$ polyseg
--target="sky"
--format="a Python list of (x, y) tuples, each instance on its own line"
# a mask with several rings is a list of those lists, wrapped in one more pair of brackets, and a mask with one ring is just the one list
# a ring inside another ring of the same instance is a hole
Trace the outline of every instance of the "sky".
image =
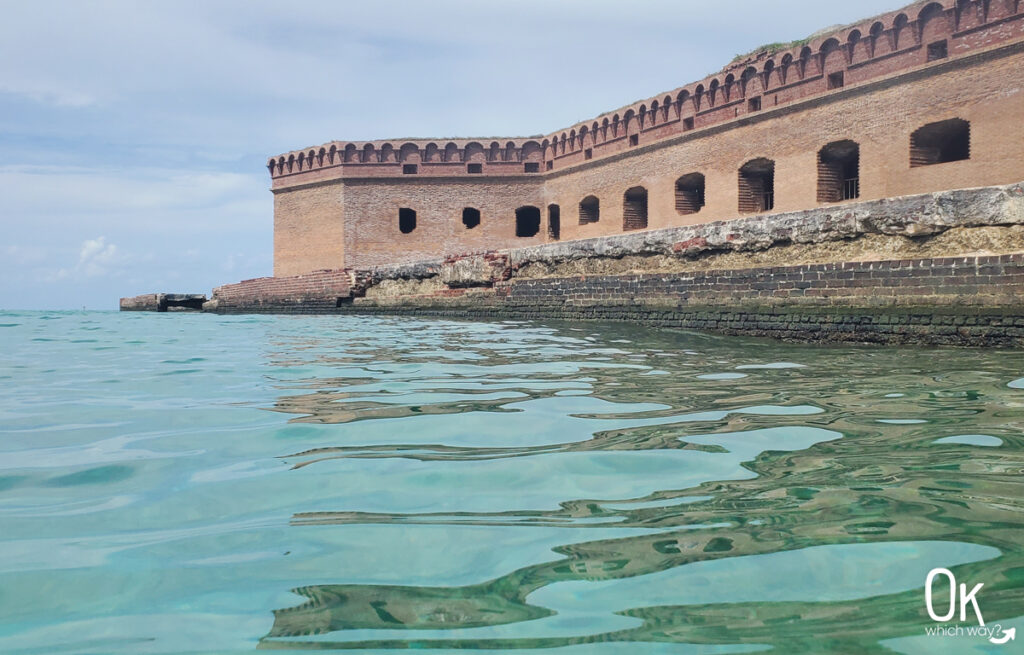
[(5, 1), (0, 35), (0, 309), (116, 309), (119, 297), (152, 292), (208, 293), (216, 285), (272, 274), (273, 211), (266, 161), (270, 156), (330, 141), (414, 137), (521, 136), (548, 133), (615, 108), (696, 81), (763, 43), (801, 39), (830, 25), (845, 24), (899, 7), (899, 0), (715, 0), (455, 0), (383, 1), (307, 0), (292, 2), (253, 0)]

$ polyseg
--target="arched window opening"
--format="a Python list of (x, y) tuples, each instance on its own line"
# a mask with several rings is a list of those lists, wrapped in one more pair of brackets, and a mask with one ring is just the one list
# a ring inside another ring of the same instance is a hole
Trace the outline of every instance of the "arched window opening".
[(885, 29), (881, 22), (875, 22), (871, 27), (869, 31), (868, 50), (869, 57), (874, 57), (880, 41), (881, 41), (884, 46), (884, 41), (882, 41)]
[(444, 149), (443, 161), (450, 163), (460, 161), (458, 145), (449, 142)]
[(583, 199), (579, 204), (579, 224), (581, 225), (598, 222), (600, 217), (600, 206), (598, 197), (591, 195)]
[(854, 28), (849, 34), (847, 38), (846, 53), (847, 62), (852, 63), (857, 57), (858, 45), (862, 39), (862, 35), (860, 31)]
[(560, 239), (560, 206), (556, 204), (550, 204), (548, 207), (548, 236), (551, 240), (556, 241)]
[(917, 23), (917, 35), (919, 43), (928, 43), (937, 40), (950, 31), (951, 27), (945, 10), (941, 4), (937, 2), (933, 2), (924, 7), (918, 14)]
[(415, 230), (417, 224), (416, 221), (416, 211), (409, 208), (399, 208), (399, 229), (401, 233), (406, 234), (410, 233)]
[(624, 195), (623, 222), (623, 230), (626, 231), (646, 228), (648, 224), (647, 203), (647, 190), (643, 187), (633, 187), (626, 191)]
[(859, 144), (850, 140), (843, 140), (827, 144), (818, 152), (818, 178), (817, 201), (824, 203), (838, 202), (858, 198), (860, 194), (859, 175)]
[(982, 7), (982, 3), (977, 3), (972, 0), (958, 0), (955, 8), (956, 30), (958, 31), (977, 26), (983, 22), (979, 20)]
[(892, 30), (892, 41), (894, 50), (908, 45), (905, 32), (907, 31), (909, 20), (905, 14), (901, 13), (894, 20)]
[(774, 208), (774, 173), (775, 165), (774, 161), (764, 158), (759, 158), (748, 162), (739, 169), (739, 213), (753, 213), (769, 211)]
[(910, 167), (916, 167), (970, 159), (970, 122), (957, 118), (926, 124), (911, 134), (910, 153)]
[(698, 213), (705, 203), (705, 176), (700, 173), (692, 173), (680, 177), (675, 184), (675, 207), (680, 214), (685, 215)]
[(757, 78), (757, 70), (753, 67), (747, 67), (743, 72), (741, 76), (741, 93), (744, 98), (755, 93), (759, 90), (751, 82)]
[(810, 68), (812, 61), (812, 52), (809, 46), (804, 46), (801, 51), (799, 57), (798, 70), (800, 79), (803, 79), (814, 72)]
[(779, 70), (779, 78), (780, 84), (786, 84), (789, 71), (793, 64), (793, 58), (792, 54), (788, 53), (783, 56), (781, 62), (781, 66)]
[(516, 237), (532, 237), (537, 235), (540, 229), (540, 224), (541, 216), (539, 208), (532, 206), (526, 206), (515, 209), (516, 231)]
[(481, 221), (481, 215), (480, 210), (472, 207), (465, 207), (462, 212), (462, 222), (467, 229), (471, 229), (477, 227)]

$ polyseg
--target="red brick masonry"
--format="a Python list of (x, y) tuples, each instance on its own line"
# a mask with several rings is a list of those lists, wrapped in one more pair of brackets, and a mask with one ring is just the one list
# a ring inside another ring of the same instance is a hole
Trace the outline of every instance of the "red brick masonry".
[(214, 289), (215, 311), (251, 313), (261, 312), (278, 313), (321, 313), (330, 311), (350, 299), (351, 274), (347, 271), (317, 271), (309, 274), (282, 278), (268, 277), (258, 278), (221, 286)]

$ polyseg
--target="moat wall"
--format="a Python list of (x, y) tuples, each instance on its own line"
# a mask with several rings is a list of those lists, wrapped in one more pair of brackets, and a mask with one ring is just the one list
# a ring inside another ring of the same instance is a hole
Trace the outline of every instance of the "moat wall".
[(800, 340), (975, 345), (1024, 345), (1024, 183), (865, 202), (835, 207), (508, 250), (393, 267), (323, 272), (287, 278), (265, 278), (217, 288), (205, 310), (221, 312), (377, 313), (487, 319), (621, 320), (647, 324)]

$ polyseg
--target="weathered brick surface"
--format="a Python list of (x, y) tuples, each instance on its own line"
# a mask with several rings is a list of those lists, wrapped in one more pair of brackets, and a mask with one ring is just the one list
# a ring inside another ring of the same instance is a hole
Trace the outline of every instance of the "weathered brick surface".
[(214, 288), (211, 301), (204, 306), (204, 310), (225, 313), (323, 313), (332, 311), (350, 300), (351, 273), (344, 270), (326, 270), (296, 276), (257, 278)]
[[(738, 169), (756, 157), (775, 162), (775, 211), (788, 212), (832, 205), (818, 201), (818, 152), (825, 144), (851, 139), (860, 145), (860, 199), (867, 200), (1020, 181), (1024, 164), (1024, 90), (1017, 81), (1024, 66), (1024, 4), (1016, 0), (967, 1), (944, 0), (938, 4), (923, 1), (847, 27), (786, 51), (756, 53), (707, 78), (542, 137), (474, 140), (339, 142), (285, 154), (268, 162), (275, 194), (275, 275), (292, 275), (322, 268), (362, 268), (549, 242), (547, 207), (558, 205), (562, 241), (623, 233), (625, 190), (638, 185), (648, 190), (648, 229), (735, 219), (740, 215)], [(909, 135), (922, 125), (957, 117), (970, 122), (970, 159), (911, 168)], [(705, 175), (705, 205), (698, 213), (680, 214), (675, 194), (675, 180), (691, 172)], [(543, 225), (536, 237), (515, 236), (514, 209), (527, 203), (543, 212)], [(579, 224), (579, 202), (591, 194), (600, 200), (600, 220)], [(398, 207), (417, 210), (418, 228), (405, 235), (398, 230)], [(482, 211), (481, 226), (466, 230), (460, 214), (467, 205)], [(928, 62), (929, 45), (945, 40), (949, 56)], [(843, 87), (829, 89), (828, 76), (843, 73)], [(539, 164), (539, 173), (526, 173), (526, 165)], [(415, 174), (403, 174), (404, 166), (416, 166)]]

